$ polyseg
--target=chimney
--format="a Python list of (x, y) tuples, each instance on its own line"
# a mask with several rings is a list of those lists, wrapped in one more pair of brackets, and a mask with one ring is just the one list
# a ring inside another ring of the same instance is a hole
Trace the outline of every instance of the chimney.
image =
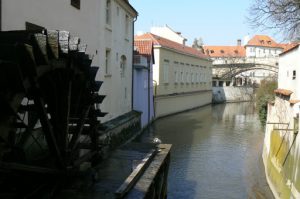
[(241, 46), (241, 39), (238, 39), (237, 42), (237, 46)]

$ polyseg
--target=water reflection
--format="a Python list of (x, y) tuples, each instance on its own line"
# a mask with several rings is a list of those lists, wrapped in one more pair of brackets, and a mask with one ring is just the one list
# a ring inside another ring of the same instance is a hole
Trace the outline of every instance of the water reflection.
[(245, 198), (273, 198), (265, 180), (261, 157), (262, 144), (264, 136), (257, 116), (252, 103), (236, 103), (224, 105), (208, 106), (195, 110), (160, 119), (153, 124), (139, 139), (142, 142), (151, 141), (153, 137), (157, 137), (165, 143), (169, 143), (173, 144), (169, 177), (169, 198), (213, 198), (217, 199), (222, 198), (238, 199)]

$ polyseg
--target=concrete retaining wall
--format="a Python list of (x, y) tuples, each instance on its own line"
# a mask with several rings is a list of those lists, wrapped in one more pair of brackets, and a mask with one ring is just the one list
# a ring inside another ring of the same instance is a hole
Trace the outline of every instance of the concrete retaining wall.
[(227, 87), (213, 87), (213, 93), (212, 102), (215, 103), (233, 102), (252, 101), (254, 97), (254, 89), (251, 87), (237, 87), (229, 86)]
[(276, 199), (277, 198), (300, 198), (300, 138), (298, 135), (299, 127), (299, 104), (292, 105), (288, 100), (277, 96), (274, 104), (268, 104), (268, 112), (266, 128), (263, 151), (263, 157), (265, 168), (267, 181)]
[(165, 116), (184, 111), (191, 109), (209, 104), (211, 104), (212, 94), (211, 90), (207, 90), (207, 91), (194, 92), (188, 93), (184, 93), (171, 95), (161, 96), (155, 97), (155, 117), (157, 118)]

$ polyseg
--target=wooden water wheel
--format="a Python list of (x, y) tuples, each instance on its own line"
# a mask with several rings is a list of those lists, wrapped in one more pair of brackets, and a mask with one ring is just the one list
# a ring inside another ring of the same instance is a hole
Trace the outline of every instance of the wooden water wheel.
[(80, 44), (79, 38), (70, 36), (68, 31), (50, 31), (44, 30), (40, 32), (16, 31), (0, 32), (0, 198), (44, 198), (52, 198), (47, 193), (54, 192), (57, 183), (53, 181), (61, 181), (67, 178), (72, 172), (76, 172), (82, 163), (92, 161), (100, 150), (97, 142), (100, 125), (98, 118), (106, 115), (98, 108), (105, 96), (97, 94), (103, 82), (94, 80), (99, 67), (91, 66), (92, 60), (85, 52), (86, 45)]

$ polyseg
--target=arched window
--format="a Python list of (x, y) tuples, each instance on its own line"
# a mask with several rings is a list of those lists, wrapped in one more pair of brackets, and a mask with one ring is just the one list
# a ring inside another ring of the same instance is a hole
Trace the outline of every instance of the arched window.
[(121, 73), (121, 77), (124, 77), (125, 75), (126, 64), (127, 60), (125, 55), (123, 55), (121, 56), (120, 69)]

